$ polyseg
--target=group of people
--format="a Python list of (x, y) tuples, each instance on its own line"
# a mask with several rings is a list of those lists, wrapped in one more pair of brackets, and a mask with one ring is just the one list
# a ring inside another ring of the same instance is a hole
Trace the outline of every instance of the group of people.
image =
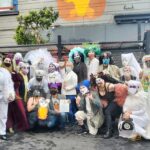
[[(101, 52), (99, 45), (95, 44), (88, 44), (81, 47), (76, 47), (70, 50), (69, 57), (65, 58), (63, 62), (56, 61), (47, 50), (43, 49), (29, 51), (24, 57), (20, 53), (12, 54), (8, 54), (4, 56), (0, 55), (0, 135), (0, 139), (7, 140), (6, 132), (7, 130), (11, 133), (18, 131), (36, 130), (40, 127), (45, 127), (51, 129), (56, 128), (63, 131), (65, 130), (66, 122), (72, 126), (78, 123), (79, 127), (78, 134), (83, 134), (88, 133), (92, 135), (101, 134), (104, 139), (112, 137), (115, 132), (118, 131), (118, 135), (124, 138), (128, 138), (134, 141), (139, 140), (142, 138), (150, 139), (150, 101), (150, 55), (145, 55), (143, 58), (143, 64), (142, 68), (137, 61), (133, 53), (121, 54), (122, 66), (121, 68), (115, 65), (111, 52)], [(62, 109), (62, 101), (69, 105), (69, 110)]]

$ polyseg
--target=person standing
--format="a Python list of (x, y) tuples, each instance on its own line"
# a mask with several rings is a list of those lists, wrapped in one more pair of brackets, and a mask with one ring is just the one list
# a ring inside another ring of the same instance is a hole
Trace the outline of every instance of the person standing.
[(6, 133), (6, 125), (7, 119), (8, 105), (9, 101), (13, 101), (15, 98), (15, 94), (12, 80), (11, 79), (11, 74), (5, 69), (0, 67), (0, 139), (5, 140), (7, 140)]

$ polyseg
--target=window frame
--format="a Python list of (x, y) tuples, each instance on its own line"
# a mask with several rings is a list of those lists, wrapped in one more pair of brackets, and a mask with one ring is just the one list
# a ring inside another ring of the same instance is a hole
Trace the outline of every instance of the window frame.
[[(0, 11), (0, 16), (4, 16), (17, 15), (19, 14), (18, 7), (18, 0), (13, 0), (13, 5), (9, 7), (10, 6), (6, 7), (0, 7), (0, 10), (4, 10), (4, 11)], [(10, 10), (6, 10), (6, 12), (5, 9), (9, 9), (10, 7)]]

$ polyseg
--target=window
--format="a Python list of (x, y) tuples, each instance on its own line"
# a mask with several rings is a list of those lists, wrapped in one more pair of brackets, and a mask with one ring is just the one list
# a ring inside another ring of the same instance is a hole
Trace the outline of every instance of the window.
[(0, 0), (0, 16), (13, 15), (18, 15), (18, 0)]

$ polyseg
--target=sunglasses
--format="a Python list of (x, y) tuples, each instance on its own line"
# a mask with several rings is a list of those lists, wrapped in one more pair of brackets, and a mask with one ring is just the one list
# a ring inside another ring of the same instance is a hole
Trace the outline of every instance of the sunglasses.
[(129, 88), (139, 88), (139, 86), (129, 86)]

